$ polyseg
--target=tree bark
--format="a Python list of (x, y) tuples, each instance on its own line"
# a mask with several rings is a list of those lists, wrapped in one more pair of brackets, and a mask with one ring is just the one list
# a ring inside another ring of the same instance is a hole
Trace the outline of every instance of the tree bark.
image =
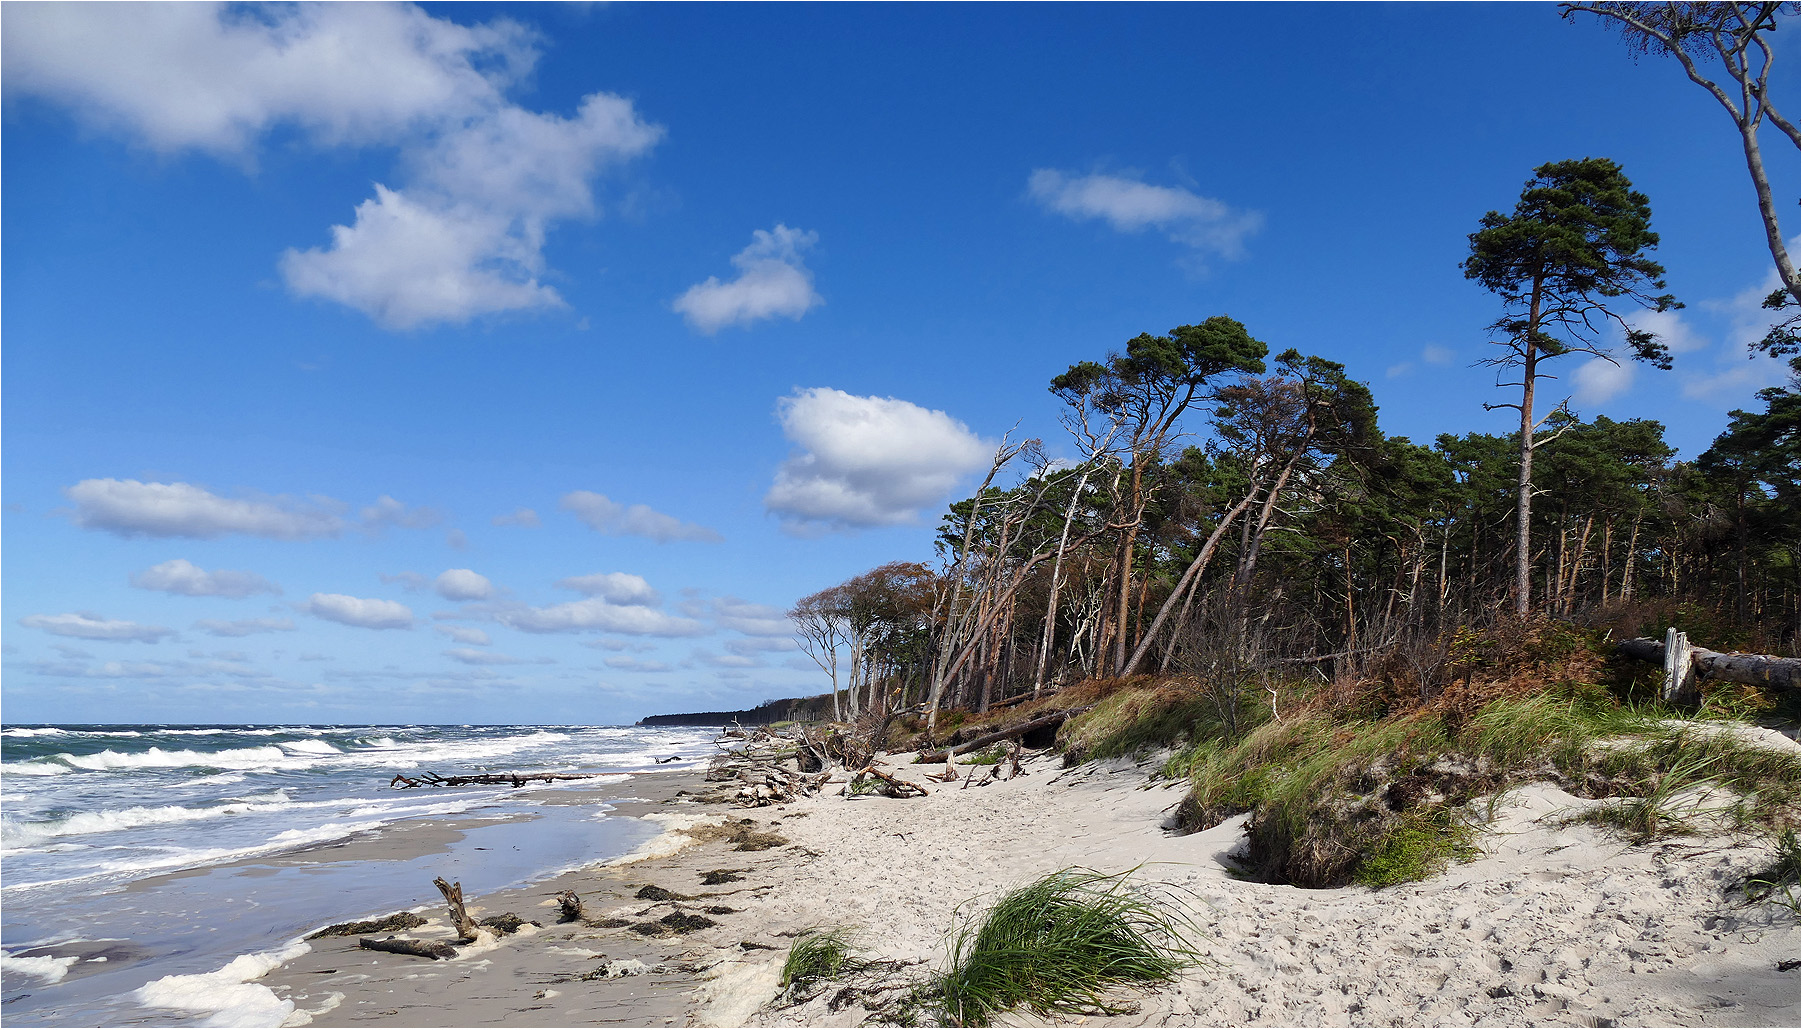
[[(1754, 654), (1722, 653), (1694, 646), (1690, 649), (1698, 678), (1750, 684), (1774, 690), (1796, 693), (1803, 678), (1803, 661), (1797, 658)], [(1664, 642), (1645, 638), (1636, 638), (1618, 643), (1618, 650), (1621, 654), (1643, 661), (1663, 663), (1665, 654)]]

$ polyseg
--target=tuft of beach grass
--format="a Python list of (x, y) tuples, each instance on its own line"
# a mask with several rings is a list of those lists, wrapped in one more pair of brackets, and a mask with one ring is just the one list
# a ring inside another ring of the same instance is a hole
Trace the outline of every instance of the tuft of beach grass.
[(1197, 959), (1186, 940), (1187, 922), (1164, 896), (1131, 881), (1127, 873), (1110, 875), (1083, 869), (1065, 869), (1008, 892), (982, 914), (958, 927), (951, 937), (949, 968), (935, 979), (931, 989), (949, 1026), (991, 1026), (997, 1014), (1023, 1007), (1044, 1018), (1055, 1014), (1111, 1012), (1104, 995), (1121, 986), (1167, 983)]

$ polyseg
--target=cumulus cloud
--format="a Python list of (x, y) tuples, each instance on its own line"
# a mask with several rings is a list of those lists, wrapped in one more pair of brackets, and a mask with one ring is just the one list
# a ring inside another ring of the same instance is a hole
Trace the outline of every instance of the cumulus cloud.
[(1053, 169), (1037, 169), (1029, 176), (1029, 195), (1050, 210), (1075, 220), (1101, 219), (1120, 232), (1135, 233), (1150, 229), (1160, 230), (1175, 242), (1227, 258), (1239, 258), (1244, 252), (1244, 240), (1262, 226), (1262, 214), (1238, 210), (1216, 199), (1202, 196), (1184, 188), (1152, 185), (1135, 179), (1104, 174), (1075, 176)]
[(396, 602), (378, 599), (366, 599), (340, 594), (314, 593), (309, 600), (307, 610), (316, 617), (351, 626), (373, 629), (407, 629), (413, 626), (413, 613), (407, 606)]
[(280, 593), (280, 589), (260, 576), (247, 571), (219, 570), (209, 573), (185, 559), (172, 559), (131, 575), (131, 585), (144, 589), (188, 596), (211, 596), (241, 598), (260, 593)]
[(987, 465), (991, 447), (951, 416), (894, 398), (860, 397), (827, 387), (801, 391), (779, 401), (778, 414), (785, 434), (799, 449), (780, 466), (764, 504), (793, 531), (804, 531), (810, 524), (838, 528), (860, 528), (917, 522), (920, 509), (943, 499), (964, 475)]
[(612, 605), (598, 597), (543, 607), (504, 608), (492, 614), (495, 621), (510, 628), (532, 633), (597, 631), (639, 636), (684, 637), (703, 635), (708, 628), (697, 620), (675, 616), (644, 605)]
[(174, 635), (174, 631), (165, 627), (141, 624), (123, 620), (109, 620), (93, 613), (66, 613), (57, 615), (30, 615), (19, 620), (20, 625), (41, 630), (59, 636), (93, 640), (116, 641), (133, 641), (153, 643)]
[(188, 483), (151, 483), (107, 478), (83, 480), (63, 491), (74, 504), (73, 521), (83, 528), (104, 530), (121, 536), (184, 537), (208, 539), (236, 533), (272, 539), (296, 540), (337, 535), (345, 527), (336, 503), (320, 497), (304, 502), (285, 497), (224, 498)]
[(488, 646), (491, 642), (491, 638), (485, 631), (472, 627), (462, 627), (440, 626), (435, 629), (457, 643), (482, 646)]
[(591, 182), (605, 167), (631, 159), (655, 145), (663, 130), (640, 119), (629, 100), (601, 92), (584, 97), (572, 116), (526, 110), (505, 96), (537, 60), (536, 36), (509, 20), (464, 27), (409, 5), (154, 5), (43, 5), (8, 15), (3, 64), (8, 95), (35, 94), (67, 106), (95, 127), (123, 132), (167, 153), (194, 148), (249, 163), (256, 145), (274, 129), (291, 128), (316, 147), (389, 145), (399, 149), (403, 186), (375, 185), (375, 197), (356, 207), (352, 224), (333, 227), (328, 247), (286, 250), (279, 267), (291, 293), (342, 303), (393, 329), (464, 322), (483, 314), (561, 306), (557, 291), (541, 282), (545, 237), (558, 221), (596, 214)]
[(802, 261), (801, 252), (817, 242), (817, 234), (790, 228), (780, 223), (771, 231), (754, 230), (752, 243), (731, 259), (739, 275), (727, 283), (712, 276), (686, 290), (673, 304), (673, 309), (684, 317), (692, 327), (708, 336), (729, 325), (744, 325), (781, 316), (798, 321), (807, 311), (824, 302), (814, 289), (812, 274)]
[(570, 590), (592, 597), (600, 597), (612, 604), (645, 604), (655, 606), (662, 603), (658, 593), (642, 576), (626, 573), (614, 572), (593, 574), (562, 579), (555, 584), (559, 587)]
[(442, 514), (430, 507), (410, 507), (388, 495), (382, 495), (374, 504), (364, 507), (360, 513), (364, 528), (372, 530), (379, 530), (390, 526), (409, 529), (431, 528), (442, 520)]
[(496, 516), (491, 519), (491, 524), (497, 526), (517, 526), (523, 528), (538, 528), (541, 524), (538, 514), (533, 509), (521, 507), (509, 514)]
[(607, 535), (645, 537), (660, 543), (675, 541), (719, 542), (722, 538), (719, 533), (710, 528), (692, 523), (687, 523), (642, 504), (622, 505), (599, 493), (580, 490), (563, 495), (559, 508), (570, 512), (592, 529)]
[(285, 618), (257, 618), (241, 620), (199, 620), (193, 624), (195, 628), (219, 637), (241, 637), (262, 633), (292, 631), (296, 628), (292, 620)]
[(469, 569), (450, 569), (441, 573), (434, 582), (434, 589), (443, 598), (454, 601), (483, 600), (491, 596), (494, 590), (493, 585), (487, 578)]

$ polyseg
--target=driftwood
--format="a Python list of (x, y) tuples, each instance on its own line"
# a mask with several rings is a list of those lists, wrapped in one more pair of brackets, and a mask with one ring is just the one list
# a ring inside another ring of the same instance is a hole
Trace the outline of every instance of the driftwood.
[(915, 764), (929, 764), (947, 760), (950, 756), (965, 753), (1045, 727), (1061, 724), (1072, 716), (1088, 710), (1084, 708), (1073, 708), (1046, 713), (997, 731), (982, 735), (952, 747), (941, 750), (920, 753), (915, 760)]
[[(1646, 638), (1628, 639), (1617, 644), (1619, 653), (1635, 659), (1667, 665), (1669, 684), (1668, 697), (1694, 693), (1691, 678), (1734, 682), (1760, 686), (1776, 692), (1796, 694), (1803, 679), (1803, 659), (1755, 654), (1723, 653), (1689, 645), (1683, 634), (1668, 631), (1668, 640), (1676, 645), (1669, 655), (1666, 643)], [(1678, 659), (1676, 670), (1671, 670), (1673, 656)]]
[[(832, 778), (830, 749), (814, 740), (803, 727), (791, 727), (785, 735), (775, 735), (763, 730), (730, 730), (714, 743), (721, 751), (712, 758), (703, 777), (707, 781), (731, 785), (709, 796), (707, 800), (728, 801), (746, 808), (780, 804), (817, 793)], [(728, 741), (743, 741), (735, 747)]]
[(434, 772), (413, 777), (397, 774), (389, 784), (398, 789), (406, 789), (424, 786), (507, 785), (517, 788), (531, 782), (551, 782), (588, 779), (603, 774), (513, 773), (457, 775), (444, 777)]
[(448, 883), (442, 878), (435, 878), (433, 883), (444, 897), (450, 911), (451, 920), (459, 936), (458, 943), (467, 943), (475, 940), (478, 934), (477, 924), (471, 919), (466, 910), (460, 881), (455, 883)]
[(901, 798), (928, 795), (928, 790), (921, 785), (897, 778), (877, 768), (874, 762), (855, 773), (846, 790), (848, 797), (852, 789), (867, 776), (877, 779), (884, 784), (883, 792), (892, 797)]
[(583, 916), (583, 907), (579, 896), (573, 891), (566, 890), (557, 895), (556, 899), (560, 909), (559, 922), (572, 922), (581, 920)]
[(455, 949), (450, 945), (441, 941), (426, 941), (412, 938), (392, 937), (380, 939), (364, 937), (359, 939), (359, 947), (365, 949), (442, 960), (451, 959), (456, 956)]

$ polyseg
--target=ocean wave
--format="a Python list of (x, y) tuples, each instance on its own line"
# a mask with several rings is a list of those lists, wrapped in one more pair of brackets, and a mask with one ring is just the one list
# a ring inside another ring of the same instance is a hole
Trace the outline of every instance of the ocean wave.
[(70, 768), (46, 759), (35, 759), (23, 762), (0, 763), (0, 776), (52, 776), (61, 775), (71, 772)]
[(142, 752), (121, 752), (108, 749), (92, 754), (78, 755), (65, 752), (52, 756), (50, 760), (81, 771), (127, 771), (139, 769), (164, 769), (202, 767), (240, 770), (305, 768), (310, 762), (296, 758), (281, 747), (273, 744), (256, 747), (229, 749), (213, 752), (197, 751), (188, 749), (166, 750), (154, 746)]
[[(485, 799), (466, 797), (455, 801), (414, 808), (388, 810), (379, 818), (324, 823), (317, 826), (285, 830), (258, 844), (244, 847), (195, 849), (176, 846), (146, 845), (103, 849), (139, 852), (134, 857), (93, 865), (72, 875), (20, 883), (7, 882), (0, 889), (7, 893), (50, 887), (61, 887), (89, 880), (123, 875), (134, 876), (185, 868), (200, 868), (237, 860), (282, 853), (339, 840), (365, 832), (382, 829), (404, 818), (458, 815), (482, 804)], [(299, 807), (320, 807), (331, 802)]]
[(15, 851), (57, 838), (81, 836), (160, 825), (191, 822), (235, 815), (275, 811), (296, 807), (283, 798), (275, 803), (240, 801), (207, 808), (189, 808), (181, 806), (139, 806), (123, 809), (79, 813), (58, 819), (31, 822), (0, 816), (0, 840), (7, 851)]

